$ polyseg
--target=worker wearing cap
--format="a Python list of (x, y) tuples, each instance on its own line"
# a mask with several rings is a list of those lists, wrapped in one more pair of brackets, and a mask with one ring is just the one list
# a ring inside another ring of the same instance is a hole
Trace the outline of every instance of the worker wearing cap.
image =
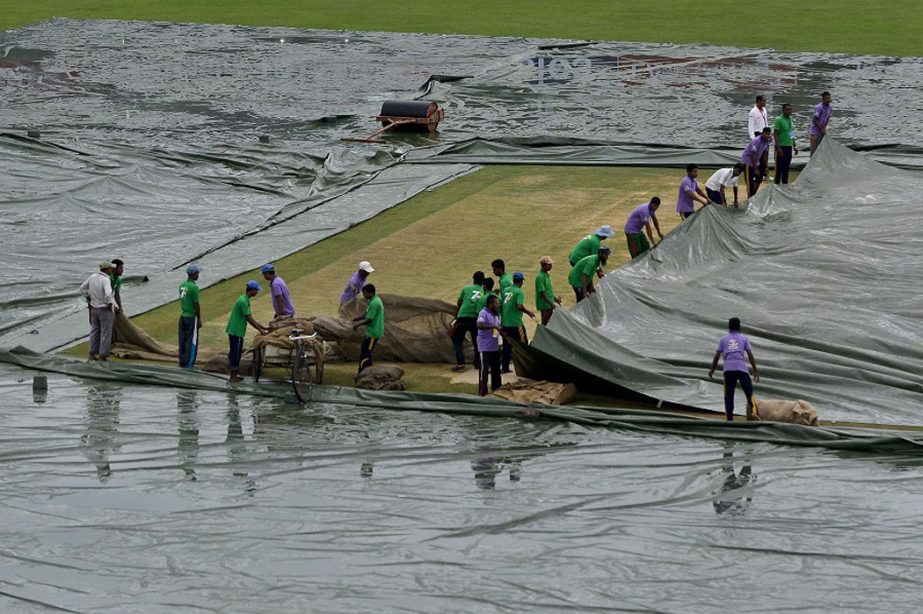
[(501, 373), (511, 373), (510, 365), (512, 354), (513, 342), (517, 341), (523, 344), (528, 344), (528, 339), (522, 316), (525, 314), (534, 319), (536, 315), (525, 306), (525, 295), (522, 289), (525, 277), (523, 273), (517, 271), (512, 276), (512, 284), (502, 291), (501, 320), (501, 327), (504, 337), (502, 352)]
[(574, 267), (567, 278), (575, 293), (576, 299), (578, 303), (596, 291), (593, 282), (594, 274), (602, 279), (604, 273), (602, 268), (607, 262), (611, 249), (605, 246), (601, 246), (596, 255), (587, 256), (581, 259)]
[(573, 267), (584, 257), (596, 255), (601, 245), (601, 241), (614, 236), (614, 233), (609, 225), (603, 225), (592, 234), (585, 237), (579, 241), (569, 254), (568, 258), (569, 264)]
[(105, 261), (99, 265), (99, 271), (92, 274), (80, 286), (79, 293), (86, 298), (89, 312), (90, 331), (89, 344), (89, 359), (106, 361), (110, 352), (114, 319), (114, 315), (118, 308), (115, 301), (111, 283), (110, 275), (115, 268), (111, 262)]
[(542, 325), (546, 325), (550, 319), (555, 308), (561, 305), (561, 301), (560, 297), (555, 296), (550, 276), (550, 272), (553, 266), (553, 262), (551, 256), (544, 256), (539, 260), (540, 266), (540, 270), (536, 276), (535, 283), (536, 305), (537, 310), (541, 313), (541, 321)]
[(181, 312), (178, 325), (179, 349), (179, 366), (185, 368), (193, 368), (196, 358), (196, 350), (198, 343), (198, 334), (202, 324), (199, 300), (199, 289), (197, 282), (201, 268), (195, 264), (190, 264), (186, 269), (187, 279), (179, 287), (179, 296)]
[(270, 292), (274, 310), (274, 319), (291, 318), (296, 314), (291, 299), (289, 289), (282, 278), (276, 274), (273, 264), (269, 263), (262, 266), (261, 271), (263, 278), (270, 282)]
[(340, 298), (340, 304), (341, 306), (354, 299), (362, 293), (362, 288), (366, 285), (368, 276), (375, 270), (368, 261), (363, 261), (359, 263), (358, 270), (352, 274), (348, 280)]
[(236, 301), (232, 309), (226, 329), (229, 339), (229, 365), (230, 373), (229, 382), (233, 383), (242, 381), (240, 374), (240, 362), (243, 352), (245, 335), (248, 323), (262, 333), (269, 331), (256, 321), (251, 314), (251, 300), (262, 288), (256, 280), (249, 280), (246, 285), (245, 291)]
[(381, 299), (377, 294), (374, 284), (366, 284), (362, 289), (362, 295), (367, 301), (367, 310), (365, 314), (354, 319), (354, 330), (366, 325), (366, 330), (360, 351), (360, 361), (358, 369), (359, 373), (373, 364), (372, 353), (384, 334), (384, 307)]

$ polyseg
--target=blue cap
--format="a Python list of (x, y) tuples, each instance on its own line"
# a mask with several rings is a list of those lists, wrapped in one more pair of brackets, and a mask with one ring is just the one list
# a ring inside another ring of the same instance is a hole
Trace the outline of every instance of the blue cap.
[(513, 275), (513, 279), (514, 281), (519, 280), (524, 280), (525, 278), (524, 274), (521, 272), (515, 272)]
[(274, 272), (274, 265), (270, 263), (267, 263), (261, 267), (261, 273), (267, 273)]
[(246, 285), (247, 290), (252, 289), (259, 291), (263, 290), (262, 289), (261, 286), (257, 281), (253, 280), (249, 280)]
[(187, 275), (190, 275), (201, 272), (201, 267), (195, 264), (191, 264), (187, 266), (186, 271)]

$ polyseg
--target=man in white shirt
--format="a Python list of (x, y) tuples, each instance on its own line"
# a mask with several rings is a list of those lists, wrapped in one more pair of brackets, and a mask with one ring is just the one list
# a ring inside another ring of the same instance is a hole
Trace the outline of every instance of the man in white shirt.
[(733, 167), (722, 168), (718, 170), (710, 176), (706, 183), (706, 192), (712, 203), (726, 205), (728, 204), (725, 189), (729, 187), (733, 188), (733, 204), (736, 208), (739, 204), (738, 195), (738, 179), (744, 168), (742, 163), (738, 163)]
[(89, 319), (91, 328), (89, 342), (89, 360), (97, 360), (106, 361), (110, 351), (114, 318), (117, 308), (111, 283), (110, 276), (115, 267), (111, 262), (105, 261), (100, 264), (99, 271), (93, 274), (85, 280), (79, 289), (80, 294), (86, 298), (89, 311)]
[[(748, 120), (748, 135), (747, 142), (749, 142), (754, 138), (760, 136), (764, 128), (768, 127), (772, 127), (768, 120), (768, 112), (766, 108), (766, 101), (764, 95), (757, 95), (755, 101), (755, 106), (750, 110)], [(769, 157), (767, 156), (765, 163), (762, 163), (759, 168), (762, 180), (765, 180), (768, 176)]]

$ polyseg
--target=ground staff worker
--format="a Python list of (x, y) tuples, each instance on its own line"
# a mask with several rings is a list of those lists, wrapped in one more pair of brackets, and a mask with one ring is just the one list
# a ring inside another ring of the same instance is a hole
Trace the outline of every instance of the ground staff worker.
[(185, 368), (193, 368), (196, 360), (196, 349), (198, 345), (198, 336), (202, 323), (199, 300), (200, 292), (197, 282), (201, 269), (197, 264), (190, 264), (186, 269), (187, 279), (179, 287), (179, 295), (181, 311), (178, 326), (179, 354), (179, 366)]
[(106, 361), (110, 352), (114, 319), (114, 315), (118, 308), (115, 303), (111, 283), (110, 276), (115, 267), (111, 262), (106, 261), (99, 264), (99, 271), (92, 274), (79, 286), (79, 293), (86, 298), (89, 312), (90, 331), (89, 344), (89, 359)]
[(542, 325), (547, 325), (556, 307), (561, 305), (561, 301), (560, 297), (555, 296), (550, 275), (549, 274), (553, 267), (553, 259), (549, 256), (544, 256), (539, 260), (540, 270), (536, 275), (535, 282), (536, 308), (541, 314), (541, 321)]
[(368, 303), (366, 314), (353, 319), (356, 324), (352, 327), (355, 331), (361, 326), (366, 326), (366, 332), (361, 346), (358, 373), (373, 364), (372, 355), (384, 333), (384, 310), (381, 298), (377, 296), (376, 289), (373, 284), (366, 284), (362, 289), (362, 294)]
[[(635, 208), (629, 216), (624, 229), (630, 255), (635, 258), (659, 244), (654, 240), (651, 226), (651, 222), (656, 229), (659, 239), (663, 241), (663, 237), (656, 214), (661, 202), (660, 197), (654, 196), (650, 201)], [(646, 229), (647, 237), (641, 231)]]
[(485, 275), (482, 271), (476, 271), (472, 277), (472, 284), (464, 286), (460, 291), (457, 301), (457, 312), (452, 337), (453, 346), (456, 362), (453, 371), (462, 371), (465, 367), (465, 357), (463, 347), (465, 336), (470, 334), (472, 345), (474, 349), (474, 362), (477, 369), (480, 365), (480, 358), (478, 353), (476, 320), (479, 312), (479, 305), (484, 292), (483, 286)]
[(568, 260), (571, 267), (573, 267), (584, 257), (597, 254), (603, 240), (612, 237), (614, 233), (609, 225), (603, 225), (592, 234), (586, 236), (577, 243), (568, 256)]
[(536, 314), (525, 307), (525, 295), (522, 287), (525, 279), (523, 272), (515, 272), (512, 277), (512, 284), (503, 291), (503, 303), (501, 309), (501, 327), (504, 334), (504, 340), (502, 354), (501, 373), (511, 373), (510, 365), (513, 347), (512, 339), (524, 344), (528, 344), (528, 339), (522, 316), (525, 314), (534, 319)]
[(798, 150), (795, 140), (795, 134), (792, 115), (792, 105), (784, 104), (782, 108), (782, 115), (776, 117), (773, 127), (773, 133), (775, 140), (775, 149), (776, 163), (775, 184), (789, 184), (789, 171), (793, 155), (798, 155)]
[(266, 334), (269, 330), (257, 322), (251, 314), (251, 299), (257, 295), (262, 289), (259, 283), (254, 280), (249, 280), (246, 285), (244, 293), (236, 300), (231, 312), (226, 329), (229, 340), (229, 382), (234, 383), (242, 381), (240, 374), (240, 363), (244, 347), (244, 339), (248, 323), (261, 333)]
[(593, 283), (593, 278), (594, 274), (601, 278), (603, 277), (603, 267), (607, 262), (611, 249), (605, 246), (601, 246), (598, 250), (597, 254), (584, 257), (573, 267), (568, 277), (568, 281), (575, 293), (576, 299), (578, 303), (596, 291)]
[(747, 337), (741, 334), (741, 323), (739, 318), (735, 317), (729, 320), (729, 333), (720, 339), (709, 374), (709, 378), (713, 377), (719, 358), (724, 357), (724, 397), (726, 416), (727, 421), (733, 421), (734, 403), (734, 395), (738, 381), (744, 391), (747, 401), (746, 415), (749, 420), (758, 411), (753, 396), (753, 386), (744, 357), (748, 357), (753, 370), (753, 379), (758, 383), (760, 379), (750, 343)]
[(759, 136), (753, 138), (746, 147), (741, 157), (741, 161), (745, 166), (745, 170), (747, 185), (747, 191), (748, 197), (754, 196), (763, 180), (762, 169), (768, 158), (769, 145), (772, 140), (772, 132), (770, 128), (766, 127)]
[(502, 385), (501, 376), (501, 362), (499, 340), (501, 332), (501, 320), (499, 316), (499, 301), (496, 295), (489, 294), (486, 299), (485, 307), (481, 310), (477, 318), (478, 338), (478, 345), (480, 353), (479, 385), (478, 392), (479, 396), (486, 396), (488, 392), (488, 379), (492, 390), (496, 390)]

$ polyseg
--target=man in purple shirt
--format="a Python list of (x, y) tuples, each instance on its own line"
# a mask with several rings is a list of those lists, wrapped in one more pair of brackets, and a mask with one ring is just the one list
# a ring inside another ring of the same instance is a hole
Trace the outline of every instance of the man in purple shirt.
[(490, 390), (496, 390), (502, 385), (501, 378), (501, 355), (499, 341), (501, 332), (500, 306), (498, 296), (489, 293), (486, 300), (486, 305), (480, 312), (477, 319), (477, 326), (478, 330), (477, 345), (480, 356), (479, 385), (479, 396), (486, 396), (488, 392), (488, 375), (490, 378)]
[(766, 126), (760, 135), (752, 139), (746, 147), (741, 157), (741, 161), (745, 166), (745, 171), (747, 183), (747, 191), (748, 197), (754, 196), (764, 178), (761, 169), (766, 168), (765, 164), (768, 162), (768, 153), (770, 145), (772, 141), (772, 129)]
[(342, 293), (340, 299), (340, 307), (357, 297), (362, 293), (362, 288), (367, 284), (366, 280), (370, 273), (374, 272), (374, 270), (368, 261), (363, 261), (359, 263), (358, 270), (350, 276)]
[(735, 317), (729, 320), (729, 333), (720, 339), (709, 374), (709, 378), (713, 377), (718, 364), (719, 358), (724, 357), (724, 398), (726, 417), (727, 421), (733, 421), (734, 403), (734, 395), (738, 381), (744, 391), (747, 401), (746, 415), (749, 421), (757, 411), (757, 407), (753, 398), (753, 386), (745, 359), (745, 354), (748, 358), (753, 370), (753, 381), (758, 383), (760, 379), (750, 343), (747, 337), (740, 333), (741, 323), (739, 318)]
[(276, 274), (273, 264), (269, 263), (261, 267), (261, 272), (264, 278), (270, 282), (270, 292), (274, 310), (274, 319), (289, 318), (294, 317), (295, 311), (291, 299), (289, 290), (286, 284), (282, 278)]
[[(651, 221), (659, 236), (662, 241), (663, 237), (656, 216), (656, 212), (662, 202), (659, 197), (655, 196), (648, 202), (638, 206), (631, 213), (628, 218), (624, 229), (631, 257), (634, 258), (651, 249), (651, 243), (655, 248), (659, 243), (654, 240), (651, 227)], [(642, 229), (646, 230), (647, 237), (642, 233)]]
[(697, 164), (688, 164), (686, 168), (687, 175), (683, 179), (680, 184), (676, 209), (682, 218), (686, 219), (694, 213), (694, 206), (695, 200), (706, 206), (710, 203), (707, 196), (697, 182), (698, 168)]
[(822, 92), (822, 101), (814, 107), (810, 137), (810, 154), (813, 154), (826, 134), (828, 123), (832, 115), (832, 97), (829, 91)]

